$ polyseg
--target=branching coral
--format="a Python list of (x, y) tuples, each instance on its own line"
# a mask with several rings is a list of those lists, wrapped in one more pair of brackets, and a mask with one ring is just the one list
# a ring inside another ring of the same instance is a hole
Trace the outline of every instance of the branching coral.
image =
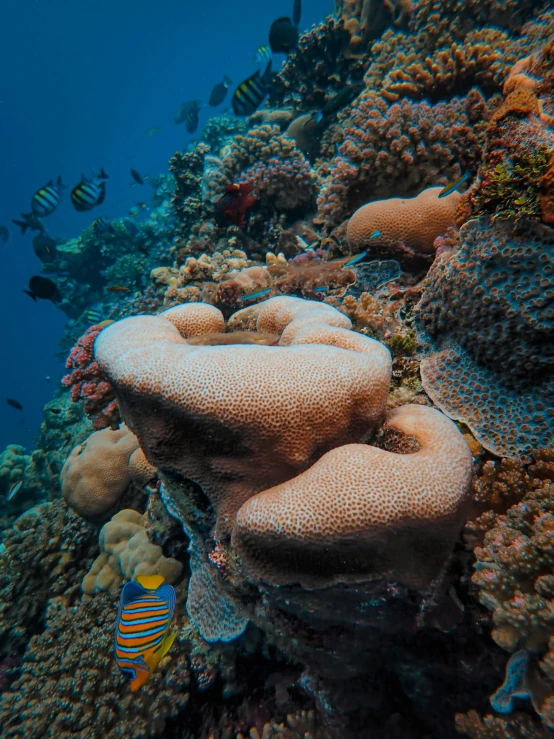
[(551, 230), (539, 224), (527, 223), (519, 230), (510, 222), (492, 224), (486, 219), (470, 220), (461, 229), (461, 247), (449, 257), (447, 253), (437, 258), (429, 273), (416, 318), (418, 337), (427, 356), (422, 360), (421, 370), (424, 388), (436, 404), (449, 415), (467, 424), (484, 447), (503, 456), (528, 455), (533, 448), (546, 447), (552, 439), (554, 395), (554, 311), (551, 304), (554, 291), (554, 238)]
[(236, 137), (229, 146), (218, 172), (212, 175), (207, 196), (208, 200), (214, 201), (225, 192), (226, 185), (230, 183), (238, 184), (248, 183), (266, 210), (288, 211), (307, 206), (315, 199), (315, 179), (310, 166), (301, 151), (297, 149), (293, 140), (281, 134), (278, 126), (263, 125), (249, 131), (246, 135)]
[(184, 153), (176, 152), (170, 162), (170, 170), (173, 174), (175, 179), (175, 190), (172, 203), (179, 224), (178, 235), (178, 244), (185, 245), (191, 233), (192, 228), (203, 211), (202, 196), (202, 181), (205, 158), (211, 147), (201, 143), (196, 145), (193, 151)]
[(94, 342), (102, 329), (101, 325), (92, 325), (78, 341), (66, 361), (66, 368), (72, 371), (61, 380), (64, 386), (70, 388), (71, 399), (75, 402), (83, 399), (85, 412), (91, 419), (95, 429), (99, 430), (107, 427), (116, 428), (120, 421), (119, 410), (112, 387), (105, 379), (94, 359), (93, 350)]
[(0, 640), (2, 644), (2, 655), (8, 650), (21, 648), (40, 623), (48, 600), (55, 596), (63, 596), (69, 601), (78, 595), (78, 581), (84, 574), (90, 563), (90, 552), (95, 549), (93, 528), (66, 507), (63, 502), (57, 501), (38, 506), (24, 513), (4, 535), (0, 556)]
[(554, 121), (554, 84), (551, 80), (554, 63), (549, 60), (549, 47), (554, 48), (553, 41), (539, 53), (523, 59), (514, 66), (504, 85), (506, 97), (491, 119), (487, 129), (486, 147), (478, 179), (470, 189), (468, 203), (474, 214), (489, 214), (499, 219), (528, 217), (550, 223), (551, 184), (548, 173), (554, 159), (554, 132), (552, 128)]
[(274, 107), (286, 105), (298, 112), (310, 111), (323, 107), (327, 99), (341, 90), (347, 85), (362, 78), (368, 59), (362, 56), (356, 57), (349, 53), (350, 33), (345, 27), (344, 21), (338, 21), (331, 17), (301, 35), (296, 50), (289, 55), (283, 67), (276, 75), (270, 90), (269, 105)]
[(392, 68), (383, 83), (379, 93), (390, 102), (397, 102), (402, 96), (418, 100), (424, 97), (433, 101), (467, 93), (473, 86), (477, 86), (487, 95), (501, 90), (507, 68), (517, 58), (515, 49), (510, 50), (507, 34), (499, 30), (487, 29), (470, 33), (464, 43), (453, 43), (447, 48), (437, 50), (433, 55), (420, 58), (414, 53), (415, 61), (410, 61), (410, 55), (401, 64)]
[(450, 178), (459, 174), (459, 163), (469, 167), (478, 160), (484, 135), (484, 120), (487, 114), (485, 101), (477, 90), (472, 90), (465, 99), (455, 98), (447, 103), (430, 104), (426, 102), (417, 103), (406, 100), (390, 106), (373, 92), (364, 93), (350, 115), (342, 120), (344, 140), (339, 149), (339, 153), (330, 164), (320, 168), (324, 178), (318, 198), (319, 216), (328, 227), (335, 226), (365, 201), (400, 195), (410, 196), (443, 178)]
[(0, 699), (0, 723), (4, 739), (17, 739), (22, 736), (89, 737), (93, 739), (122, 739), (132, 734), (145, 737), (161, 736), (167, 723), (187, 706), (190, 678), (185, 648), (177, 642), (172, 648), (169, 665), (156, 671), (139, 693), (132, 694), (112, 659), (114, 622), (118, 607), (112, 597), (103, 594), (86, 604), (67, 606), (61, 598), (53, 598), (47, 611), (45, 631), (31, 640), (27, 648), (19, 676), (9, 690)]

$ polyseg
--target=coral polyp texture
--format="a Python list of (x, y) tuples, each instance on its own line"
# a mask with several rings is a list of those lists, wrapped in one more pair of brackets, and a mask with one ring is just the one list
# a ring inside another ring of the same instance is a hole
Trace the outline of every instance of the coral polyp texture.
[(213, 201), (225, 193), (225, 188), (229, 183), (250, 185), (253, 193), (266, 208), (272, 207), (277, 211), (289, 211), (309, 205), (315, 201), (315, 176), (308, 161), (296, 146), (294, 140), (281, 134), (279, 126), (264, 125), (251, 129), (247, 134), (237, 136), (229, 145), (218, 168), (210, 177), (206, 199)]
[(89, 328), (71, 351), (66, 363), (66, 368), (72, 371), (61, 380), (64, 387), (71, 388), (70, 393), (73, 401), (84, 400), (84, 411), (91, 418), (94, 428), (98, 430), (108, 427), (117, 428), (120, 420), (119, 411), (113, 389), (101, 374), (97, 364), (94, 360), (93, 353), (94, 341), (102, 329), (99, 325), (94, 325)]
[(374, 201), (358, 209), (348, 221), (347, 234), (348, 243), (353, 253), (368, 250), (370, 257), (378, 256), (384, 253), (404, 260), (431, 259), (434, 255), (434, 241), (455, 224), (456, 206), (461, 196), (455, 192), (443, 198), (439, 198), (442, 188), (428, 188), (414, 198), (406, 199), (396, 198)]
[(554, 232), (546, 226), (530, 222), (520, 229), (511, 222), (493, 223), (484, 218), (469, 221), (461, 228), (461, 245), (452, 255), (442, 254), (430, 269), (417, 312), (416, 325), (419, 339), (425, 354), (421, 364), (422, 385), (435, 404), (451, 417), (468, 425), (485, 448), (503, 456), (528, 456), (532, 449), (548, 446), (554, 433), (554, 247)]
[[(95, 432), (83, 443), (74, 448), (67, 459), (61, 473), (61, 484), (63, 496), (70, 506), (83, 517), (92, 519), (103, 516), (116, 504), (131, 482), (131, 473), (130, 462), (139, 445), (135, 436), (124, 424), (117, 430), (105, 429)], [(136, 469), (141, 470), (140, 464)]]
[(214, 307), (201, 304), (182, 305), (154, 317), (136, 317), (109, 326), (95, 345), (96, 358), (116, 388), (124, 416), (137, 435), (148, 459), (162, 470), (180, 474), (199, 483), (216, 508), (218, 536), (229, 532), (237, 510), (254, 492), (292, 477), (330, 448), (361, 438), (375, 428), (384, 414), (390, 374), (390, 354), (382, 344), (349, 331), (350, 319), (331, 307), (295, 298), (276, 298), (264, 303), (257, 321), (257, 330), (281, 335), (279, 346), (190, 346), (185, 339), (212, 323), (217, 331), (224, 319)]
[(102, 527), (99, 538), (100, 554), (83, 580), (82, 585), (83, 592), (90, 596), (100, 592), (108, 592), (117, 593), (124, 579), (132, 580), (142, 575), (161, 575), (167, 583), (173, 583), (180, 577), (182, 564), (173, 558), (164, 557), (161, 547), (150, 542), (144, 524), (143, 516), (134, 510), (124, 509), (113, 516), (111, 520)]
[(461, 162), (467, 167), (479, 159), (479, 151), (484, 139), (485, 119), (487, 112), (487, 103), (478, 89), (472, 89), (465, 98), (454, 98), (446, 103), (415, 102), (405, 99), (390, 105), (372, 91), (366, 91), (349, 114), (342, 121), (342, 138), (339, 143), (337, 156), (321, 170), (323, 181), (318, 197), (319, 216), (328, 227), (336, 226), (364, 202), (398, 196), (409, 197), (436, 183), (459, 175)]
[(399, 454), (360, 444), (343, 446), (326, 454), (308, 470), (292, 480), (253, 496), (239, 509), (233, 540), (253, 576), (275, 585), (299, 583), (305, 587), (367, 579), (390, 579), (412, 587), (427, 587), (447, 559), (464, 518), (472, 469), (471, 453), (463, 437), (452, 422), (435, 409), (407, 404), (391, 413), (384, 430), (415, 439), (420, 449), (410, 454)]

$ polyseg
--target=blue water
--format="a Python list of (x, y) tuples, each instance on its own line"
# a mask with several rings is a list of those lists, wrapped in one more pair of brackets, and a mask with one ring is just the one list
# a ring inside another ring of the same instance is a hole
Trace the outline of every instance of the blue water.
[[(32, 194), (50, 179), (59, 176), (71, 187), (85, 174), (103, 166), (110, 176), (105, 204), (90, 213), (77, 213), (71, 206), (67, 190), (59, 210), (46, 220), (50, 235), (73, 238), (97, 216), (122, 217), (137, 200), (150, 200), (151, 188), (130, 187), (129, 166), (144, 174), (166, 172), (171, 154), (186, 147), (192, 137), (173, 123), (173, 112), (185, 99), (207, 99), (213, 86), (227, 73), (236, 83), (253, 71), (253, 55), (257, 47), (266, 42), (269, 25), (276, 16), (292, 14), (292, 1), (227, 3), (217, 0), (193, 3), (174, 0), (97, 0), (94, 4), (63, 0), (13, 0), (0, 6), (2, 41), (0, 45), (0, 151), (1, 171), (0, 224), (10, 227), (11, 243), (0, 245), (0, 309), (2, 333), (0, 372), (0, 451), (7, 443), (18, 443), (31, 448), (42, 419), (42, 406), (51, 396), (64, 371), (55, 351), (67, 317), (47, 300), (35, 304), (22, 292), (31, 276), (40, 272), (40, 262), (32, 250), (32, 235), (21, 236), (10, 220), (29, 210)], [(333, 0), (303, 0), (301, 28), (307, 28), (333, 10)], [(10, 408), (4, 398), (15, 397), (25, 406), (22, 412)], [(216, 110), (202, 109), (199, 129)], [(144, 132), (153, 126), (163, 129), (157, 136), (147, 137)]]

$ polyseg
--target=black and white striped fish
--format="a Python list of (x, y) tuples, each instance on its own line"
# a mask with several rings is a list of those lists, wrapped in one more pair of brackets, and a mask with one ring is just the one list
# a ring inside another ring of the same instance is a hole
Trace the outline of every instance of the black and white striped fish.
[(32, 212), (41, 217), (49, 215), (55, 211), (60, 202), (63, 190), (67, 188), (62, 182), (60, 176), (55, 183), (52, 179), (44, 186), (39, 189), (33, 196), (31, 202), (31, 206)]
[(109, 178), (102, 168), (98, 175), (93, 175), (92, 179), (88, 179), (83, 175), (79, 184), (74, 187), (71, 193), (71, 200), (76, 210), (80, 212), (88, 211), (104, 202), (106, 192), (105, 189), (105, 181)]
[(271, 60), (262, 75), (259, 70), (238, 85), (233, 95), (232, 102), (233, 111), (239, 116), (247, 116), (251, 115), (257, 110), (264, 100), (268, 93), (271, 76)]

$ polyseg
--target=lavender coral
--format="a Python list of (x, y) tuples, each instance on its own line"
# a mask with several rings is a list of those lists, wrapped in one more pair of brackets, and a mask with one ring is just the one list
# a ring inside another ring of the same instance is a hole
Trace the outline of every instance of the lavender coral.
[(460, 173), (459, 164), (469, 166), (479, 158), (484, 135), (484, 119), (487, 114), (485, 100), (477, 90), (472, 90), (466, 98), (455, 98), (448, 102), (434, 104), (405, 100), (389, 106), (382, 98), (371, 92), (364, 93), (348, 117), (342, 120), (344, 140), (339, 147), (339, 153), (328, 166), (323, 166), (320, 173), (324, 175), (318, 198), (319, 216), (328, 228), (337, 225), (357, 207), (370, 200), (402, 195), (410, 196), (443, 178), (453, 177)]
[(268, 211), (290, 211), (309, 206), (315, 199), (315, 177), (308, 162), (300, 150), (296, 148), (294, 140), (282, 135), (278, 126), (262, 125), (249, 131), (246, 135), (236, 136), (223, 157), (221, 166), (217, 172), (212, 175), (207, 196), (212, 202), (225, 192), (226, 185), (230, 183), (248, 183), (261, 203), (262, 208)]

